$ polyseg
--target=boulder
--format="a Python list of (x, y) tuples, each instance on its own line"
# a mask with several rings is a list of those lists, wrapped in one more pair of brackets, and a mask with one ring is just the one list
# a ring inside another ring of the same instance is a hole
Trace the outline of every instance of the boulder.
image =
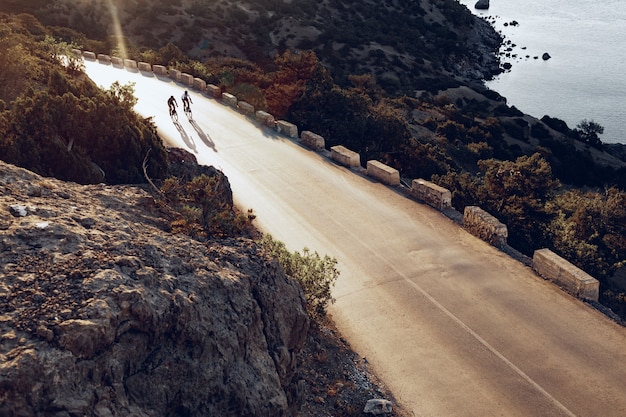
[(475, 5), (475, 8), (481, 10), (485, 10), (489, 9), (489, 0), (478, 0)]
[(546, 52), (542, 55), (542, 59), (545, 61), (549, 60), (550, 58), (551, 60), (551, 56)]
[(371, 399), (367, 401), (367, 402), (364, 408), (363, 412), (367, 414), (378, 415), (384, 415), (392, 413), (392, 404), (390, 401), (382, 399)]

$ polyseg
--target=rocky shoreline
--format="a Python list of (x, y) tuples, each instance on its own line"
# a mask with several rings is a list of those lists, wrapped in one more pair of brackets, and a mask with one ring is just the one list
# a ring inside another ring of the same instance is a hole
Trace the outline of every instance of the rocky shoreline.
[(473, 63), (468, 69), (459, 64), (460, 76), (467, 81), (470, 86), (478, 82), (483, 85), (486, 80), (490, 80), (499, 74), (503, 72), (499, 51), (504, 42), (504, 38), (494, 28), (489, 21), (475, 16), (474, 29), (469, 40), (476, 48), (477, 54), (474, 58)]
[[(519, 47), (524, 51), (525, 47), (520, 47), (496, 30), (494, 26), (495, 18), (483, 18), (475, 15), (475, 21), (473, 42), (479, 52), (479, 56), (474, 59), (474, 63), (468, 66), (463, 63), (456, 64), (457, 75), (471, 88), (478, 87), (485, 88), (485, 82), (491, 80), (498, 75), (511, 69), (513, 64), (511, 60), (522, 59), (514, 49)], [(603, 143), (603, 150), (612, 156), (626, 162), (626, 144), (616, 143)], [(537, 59), (548, 60), (552, 58), (547, 51), (540, 56), (525, 56), (526, 59)], [(518, 22), (514, 20), (504, 25), (518, 26)]]

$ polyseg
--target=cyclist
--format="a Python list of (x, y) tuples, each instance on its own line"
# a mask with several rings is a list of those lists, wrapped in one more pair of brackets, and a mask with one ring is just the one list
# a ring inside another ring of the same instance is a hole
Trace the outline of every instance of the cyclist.
[(190, 103), (192, 103), (192, 101), (190, 95), (189, 95), (187, 90), (185, 90), (181, 98), (183, 105), (183, 107), (185, 112), (189, 112), (191, 111), (190, 107)]
[(169, 109), (169, 114), (172, 115), (175, 113), (176, 113), (176, 107), (178, 107), (177, 101), (175, 99), (173, 95), (171, 95), (167, 102)]

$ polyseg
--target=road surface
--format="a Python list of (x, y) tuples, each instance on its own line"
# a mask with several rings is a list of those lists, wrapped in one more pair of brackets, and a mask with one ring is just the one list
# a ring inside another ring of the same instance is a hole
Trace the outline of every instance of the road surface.
[(153, 116), (162, 137), (170, 145), (186, 148), (195, 154), (200, 163), (218, 166), (230, 179), (236, 204), (244, 210), (254, 209), (260, 229), (285, 242), (290, 251), (305, 247), (337, 258), (341, 274), (333, 293), (336, 300), (330, 312), (342, 333), (360, 355), (364, 356), (402, 405), (416, 416), (449, 417), (626, 416), (626, 329), (537, 276), (530, 269), (474, 237), (432, 208), (412, 201), (395, 190), (357, 174), (256, 123), (215, 100), (192, 91), (194, 123), (180, 113), (179, 124), (174, 124), (167, 113), (166, 99), (173, 94), (179, 102), (184, 87), (164, 78), (86, 61), (87, 74), (98, 84), (107, 87), (114, 81), (136, 83), (137, 111), (144, 116)]

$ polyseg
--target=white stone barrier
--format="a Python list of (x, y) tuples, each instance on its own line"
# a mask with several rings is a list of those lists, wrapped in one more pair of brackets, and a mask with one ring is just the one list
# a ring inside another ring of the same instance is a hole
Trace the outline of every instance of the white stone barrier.
[(463, 222), (463, 226), (474, 235), (494, 246), (498, 247), (502, 247), (507, 244), (508, 232), (507, 226), (502, 223), (493, 216), (476, 206), (467, 206), (464, 211)]
[(413, 179), (411, 187), (411, 193), (417, 198), (425, 202), (429, 205), (439, 210), (443, 210), (451, 207), (451, 192), (448, 190), (429, 181), (422, 179)]
[(141, 71), (148, 72), (152, 72), (152, 65), (146, 62), (140, 62), (136, 65), (138, 65), (138, 69)]
[(594, 278), (579, 268), (559, 256), (548, 249), (535, 250), (533, 257), (533, 269), (541, 276), (555, 283), (566, 290), (567, 292), (576, 297), (587, 300), (597, 301), (599, 296), (599, 281)]
[(298, 136), (298, 129), (296, 125), (286, 121), (282, 120), (278, 120), (276, 123), (276, 128), (279, 133), (283, 133), (289, 137), (293, 138), (297, 138)]
[(221, 99), (222, 97), (222, 93), (221, 89), (217, 86), (212, 84), (208, 84), (206, 87), (206, 90), (209, 95), (217, 99)]
[(388, 166), (376, 160), (369, 160), (366, 165), (367, 175), (378, 180), (383, 183), (389, 185), (400, 185), (400, 178), (399, 171), (396, 169)]
[(193, 88), (203, 92), (206, 91), (206, 83), (203, 79), (196, 77), (193, 80)]
[(237, 100), (236, 96), (233, 95), (229, 93), (223, 93), (222, 96), (222, 100), (229, 106), (230, 106), (236, 109), (238, 100)]
[(356, 152), (348, 149), (341, 145), (331, 147), (331, 159), (337, 162), (342, 165), (346, 166), (350, 168), (360, 166), (360, 155)]
[(103, 63), (109, 63), (111, 62), (111, 58), (109, 55), (103, 54), (98, 54), (97, 57), (98, 61), (102, 62)]
[(237, 104), (239, 111), (243, 114), (247, 116), (252, 116), (256, 113), (255, 112), (254, 106), (244, 101), (239, 101)]
[(166, 76), (168, 75), (168, 72), (166, 67), (162, 65), (153, 65), (152, 68), (153, 72), (155, 75)]
[(111, 56), (111, 63), (116, 66), (123, 67), (124, 65), (124, 61), (122, 58), (113, 56), (112, 58)]
[(266, 126), (271, 127), (275, 127), (275, 120), (274, 116), (264, 111), (260, 110), (255, 112), (255, 119), (260, 123)]
[(138, 69), (137, 63), (135, 60), (129, 59), (124, 59), (124, 65), (126, 68), (133, 69)]
[(194, 83), (194, 78), (191, 74), (185, 73), (181, 73), (180, 76), (180, 81), (184, 84), (188, 86), (193, 87)]
[(77, 56), (82, 57), (83, 55), (81, 50), (79, 49), (72, 49), (72, 53)]
[(302, 144), (311, 149), (317, 151), (323, 150), (325, 147), (325, 139), (321, 136), (312, 132), (308, 131), (303, 131), (301, 134), (300, 141)]
[(173, 68), (170, 68), (168, 72), (169, 72), (170, 78), (175, 81), (180, 81), (181, 77), (181, 71)]
[(96, 59), (96, 54), (94, 52), (88, 51), (84, 51), (83, 53), (83, 57), (87, 59), (94, 60)]

